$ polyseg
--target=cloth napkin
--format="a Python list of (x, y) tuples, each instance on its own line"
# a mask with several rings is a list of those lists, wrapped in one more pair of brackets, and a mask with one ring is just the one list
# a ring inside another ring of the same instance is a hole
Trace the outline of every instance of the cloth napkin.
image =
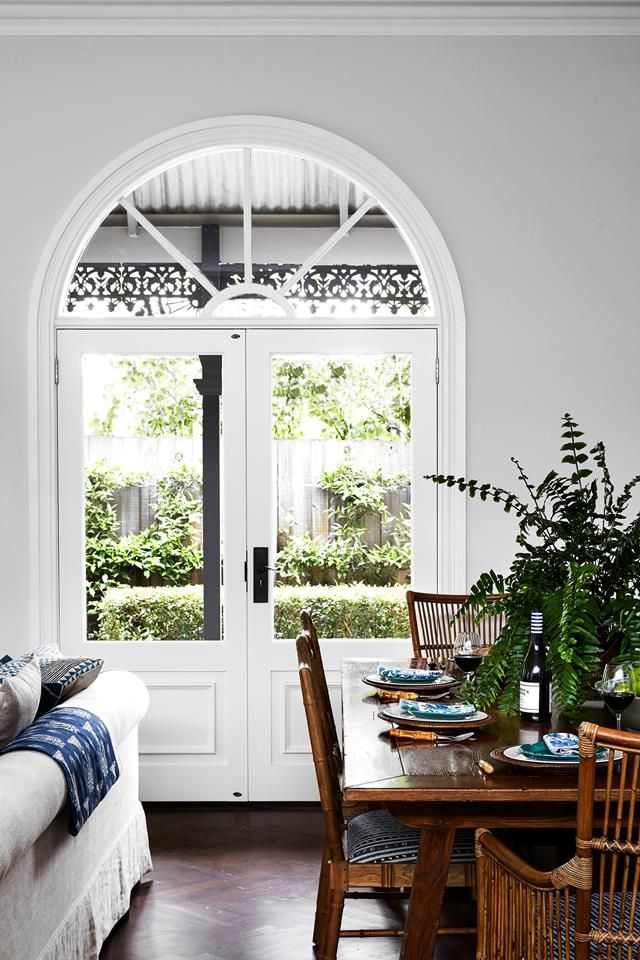
[(443, 676), (444, 670), (432, 670), (395, 667), (390, 667), (378, 666), (378, 677), (385, 681), (409, 681), (413, 683), (432, 683)]
[(547, 748), (552, 754), (561, 755), (578, 755), (579, 751), (579, 738), (574, 734), (562, 732), (553, 732), (544, 736), (543, 740)]
[[(555, 753), (551, 751), (544, 740), (528, 744), (520, 744), (520, 749), (522, 754), (530, 759), (545, 760), (550, 760), (562, 762), (571, 762), (575, 763), (578, 758), (578, 754), (577, 749), (572, 752), (559, 753)], [(604, 748), (598, 748), (596, 754), (596, 759), (601, 759), (607, 755), (607, 750)]]
[(476, 709), (475, 705), (467, 703), (445, 704), (400, 699), (400, 706), (403, 711), (413, 716), (426, 719), (465, 719), (475, 713)]

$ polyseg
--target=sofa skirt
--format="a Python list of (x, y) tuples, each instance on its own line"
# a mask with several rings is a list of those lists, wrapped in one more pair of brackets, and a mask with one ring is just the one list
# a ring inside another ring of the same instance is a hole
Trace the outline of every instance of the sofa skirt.
[(152, 867), (145, 816), (141, 805), (112, 845), (106, 857), (97, 870), (84, 893), (77, 900), (69, 913), (40, 954), (37, 960), (97, 960), (104, 941), (117, 922), (128, 911), (132, 889)]

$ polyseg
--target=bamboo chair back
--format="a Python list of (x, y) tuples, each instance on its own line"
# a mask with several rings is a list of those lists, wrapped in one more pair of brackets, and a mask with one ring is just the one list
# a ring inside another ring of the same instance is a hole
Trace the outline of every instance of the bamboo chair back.
[[(567, 863), (544, 874), (523, 862), (486, 829), (478, 830), (476, 839), (479, 873), (478, 908), (478, 960), (517, 958), (524, 960), (636, 960), (640, 955), (640, 734), (612, 730), (585, 722), (579, 728), (580, 758), (575, 856)], [(596, 751), (599, 746), (610, 749), (608, 763), (596, 766)]]
[[(583, 723), (579, 729), (581, 762), (580, 767), (576, 855), (573, 866), (577, 888), (575, 936), (576, 944), (576, 960), (591, 958), (629, 958), (638, 956), (640, 947), (640, 734), (612, 730), (589, 723)], [(599, 746), (609, 748), (609, 758), (604, 776), (606, 780), (604, 805), (596, 804), (596, 751)], [(620, 761), (614, 760), (614, 751), (621, 751)]]
[(338, 772), (342, 772), (342, 758), (339, 739), (336, 726), (319, 642), (316, 629), (309, 611), (303, 609), (300, 614), (302, 633), (307, 639), (309, 646), (309, 665), (314, 678), (324, 722), (326, 723)]
[(454, 619), (461, 607), (468, 599), (468, 595), (453, 595), (424, 593), (408, 590), (407, 599), (414, 657), (437, 662), (443, 661), (453, 656), (453, 644), (456, 633), (474, 631), (478, 632), (487, 646), (496, 640), (506, 623), (506, 615), (502, 613), (486, 616), (478, 624), (474, 619), (473, 609), (469, 611), (459, 620)]
[(308, 728), (325, 829), (325, 840), (330, 862), (345, 861), (342, 840), (345, 824), (342, 812), (342, 797), (337, 766), (335, 760), (335, 750), (338, 745), (326, 721), (326, 714), (314, 669), (311, 665), (313, 661), (309, 632), (303, 630), (297, 639), (297, 649), (300, 683)]

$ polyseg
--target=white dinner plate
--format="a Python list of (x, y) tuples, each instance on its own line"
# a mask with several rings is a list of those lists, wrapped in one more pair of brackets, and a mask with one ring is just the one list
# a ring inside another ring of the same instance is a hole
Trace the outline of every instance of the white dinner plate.
[[(580, 757), (561, 759), (557, 757), (549, 758), (538, 757), (538, 758), (529, 757), (522, 753), (520, 745), (515, 745), (506, 748), (502, 751), (505, 758), (523, 763), (528, 763), (534, 765), (574, 766), (579, 764)], [(597, 760), (597, 764), (607, 763), (609, 759), (608, 755)], [(622, 751), (617, 751), (614, 758), (616, 761), (622, 757)]]

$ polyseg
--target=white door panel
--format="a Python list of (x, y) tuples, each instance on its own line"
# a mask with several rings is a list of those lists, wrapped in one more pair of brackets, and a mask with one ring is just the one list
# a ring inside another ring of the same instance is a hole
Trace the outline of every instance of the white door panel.
[[(269, 547), (270, 566), (275, 566), (276, 531), (271, 406), (271, 372), (273, 356), (303, 355), (342, 356), (370, 354), (410, 354), (412, 358), (412, 581), (436, 584), (437, 553), (436, 489), (421, 478), (436, 469), (437, 446), (436, 385), (435, 380), (436, 332), (431, 330), (303, 331), (252, 330), (247, 335), (247, 461), (248, 493), (247, 516), (249, 569), (254, 547)], [(297, 677), (297, 661), (294, 640), (273, 639), (273, 573), (269, 578), (269, 603), (254, 603), (250, 572), (248, 603), (249, 692), (249, 791), (251, 800), (316, 800), (317, 788), (310, 753)], [(336, 640), (321, 637), (324, 665), (331, 680), (334, 705), (339, 704), (339, 675), (342, 657), (401, 658), (411, 655), (409, 641), (374, 639)]]
[[(244, 336), (228, 332), (160, 331), (63, 331), (58, 334), (60, 381), (58, 391), (59, 435), (60, 570), (60, 643), (67, 655), (101, 657), (107, 668), (131, 669), (141, 676), (150, 690), (150, 710), (141, 727), (141, 781), (144, 800), (241, 800), (247, 798), (246, 703), (246, 585), (244, 575), (245, 547), (245, 441)], [(85, 587), (84, 431), (83, 396), (86, 385), (83, 381), (83, 357), (110, 356), (133, 358), (155, 356), (222, 357), (222, 429), (220, 467), (222, 536), (224, 544), (224, 629), (221, 640), (102, 641), (88, 638)]]

